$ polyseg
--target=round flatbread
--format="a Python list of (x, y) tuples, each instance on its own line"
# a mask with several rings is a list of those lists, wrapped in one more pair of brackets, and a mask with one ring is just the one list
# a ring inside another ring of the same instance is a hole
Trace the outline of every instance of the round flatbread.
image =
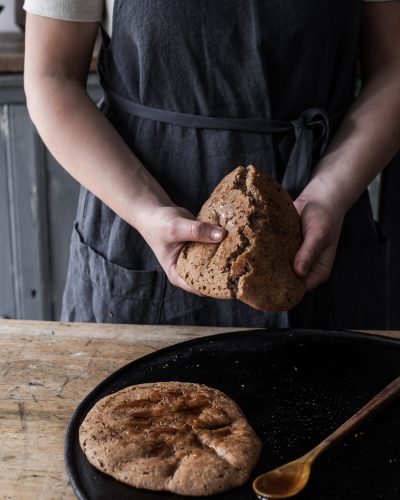
[(289, 195), (278, 183), (251, 165), (247, 167), (238, 167), (222, 179), (199, 213), (198, 220), (220, 225), (227, 230), (227, 236), (219, 245), (194, 242), (186, 243), (180, 253), (177, 263), (177, 272), (189, 285), (204, 295), (216, 298), (229, 299), (236, 298), (257, 309), (269, 312), (287, 311), (299, 304), (305, 292), (304, 281), (297, 276), (292, 268), (294, 257), (302, 242), (302, 231), (300, 218)]
[(89, 412), (80, 427), (79, 438), (81, 448), (92, 465), (118, 480), (135, 487), (153, 490), (164, 490), (184, 495), (212, 495), (243, 484), (248, 478), (258, 459), (261, 449), (261, 442), (237, 405), (222, 392), (204, 385), (179, 382), (157, 382), (132, 386), (103, 398)]

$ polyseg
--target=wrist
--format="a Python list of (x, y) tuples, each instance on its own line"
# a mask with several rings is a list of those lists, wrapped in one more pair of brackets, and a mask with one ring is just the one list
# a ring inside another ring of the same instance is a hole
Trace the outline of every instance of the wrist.
[(127, 222), (140, 232), (142, 235), (146, 228), (148, 228), (152, 220), (159, 218), (162, 211), (167, 208), (175, 206), (169, 198), (160, 197), (153, 193), (149, 193), (145, 196), (141, 196), (136, 198), (133, 203), (131, 203), (129, 210), (129, 217)]
[(322, 177), (314, 177), (299, 195), (299, 199), (312, 200), (326, 206), (342, 210), (346, 212), (352, 204), (348, 196), (343, 190), (340, 182), (333, 182), (329, 179)]
[(316, 168), (312, 177), (307, 185), (298, 198), (307, 198), (311, 197), (315, 200), (317, 200), (323, 204), (328, 205), (341, 210), (345, 213), (357, 200), (367, 186), (359, 186), (355, 184), (355, 179), (349, 175), (352, 170), (350, 167), (345, 169), (342, 163), (336, 170), (333, 165), (326, 167), (324, 164), (320, 169)]
[(120, 179), (120, 185), (114, 188), (120, 195), (114, 198), (114, 202), (117, 206), (115, 211), (127, 222), (141, 233), (144, 227), (148, 225), (148, 221), (154, 212), (164, 207), (170, 207), (174, 205), (168, 195), (143, 166), (140, 162), (135, 161)]

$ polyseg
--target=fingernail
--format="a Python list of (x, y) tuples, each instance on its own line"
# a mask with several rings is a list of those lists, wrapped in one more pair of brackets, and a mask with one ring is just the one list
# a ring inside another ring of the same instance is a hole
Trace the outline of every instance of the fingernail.
[(221, 228), (213, 228), (210, 235), (212, 240), (215, 241), (220, 241), (223, 237), (224, 232), (223, 231)]

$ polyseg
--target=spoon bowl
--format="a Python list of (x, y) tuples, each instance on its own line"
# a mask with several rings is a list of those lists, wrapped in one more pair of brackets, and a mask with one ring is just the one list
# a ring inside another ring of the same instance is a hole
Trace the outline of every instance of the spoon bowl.
[(256, 478), (253, 483), (253, 489), (259, 498), (277, 499), (288, 498), (297, 494), (307, 485), (311, 470), (312, 460), (306, 455), (286, 464), (261, 475)]

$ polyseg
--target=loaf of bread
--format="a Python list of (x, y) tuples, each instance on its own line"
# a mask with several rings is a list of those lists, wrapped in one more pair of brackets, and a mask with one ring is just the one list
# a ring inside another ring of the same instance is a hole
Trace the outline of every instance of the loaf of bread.
[(302, 232), (300, 218), (288, 193), (274, 180), (251, 165), (247, 167), (239, 166), (223, 179), (203, 206), (198, 216), (199, 220), (219, 225), (227, 230), (227, 237), (219, 244), (208, 244), (193, 242), (186, 243), (180, 253), (177, 263), (177, 271), (187, 284), (206, 296), (224, 299), (236, 298), (257, 309), (268, 312), (288, 311), (300, 303), (305, 291), (304, 281), (295, 274), (292, 266), (294, 257), (302, 241)]
[(79, 439), (81, 447), (90, 463), (98, 469), (120, 481), (135, 487), (158, 491), (163, 490), (189, 496), (213, 495), (241, 485), (246, 482), (260, 455), (261, 442), (236, 403), (221, 391), (199, 384), (172, 381), (147, 383), (131, 386), (103, 398), (91, 409), (80, 426)]

